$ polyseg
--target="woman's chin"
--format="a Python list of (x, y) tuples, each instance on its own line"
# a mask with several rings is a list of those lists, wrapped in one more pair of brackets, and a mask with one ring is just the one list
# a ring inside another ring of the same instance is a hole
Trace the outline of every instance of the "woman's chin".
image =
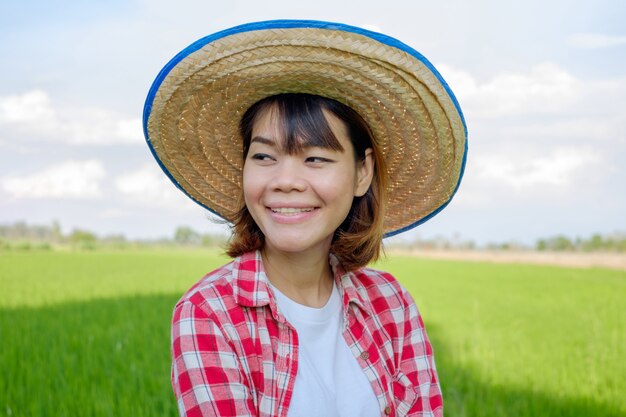
[(297, 235), (289, 236), (281, 235), (279, 239), (274, 240), (266, 238), (266, 249), (270, 252), (279, 252), (290, 255), (305, 254), (310, 254), (317, 251), (328, 253), (330, 246), (332, 236), (322, 239), (307, 238), (306, 236), (295, 234)]

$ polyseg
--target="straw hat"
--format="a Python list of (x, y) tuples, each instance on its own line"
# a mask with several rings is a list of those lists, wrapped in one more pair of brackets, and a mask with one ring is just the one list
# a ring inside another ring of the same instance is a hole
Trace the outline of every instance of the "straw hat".
[(270, 95), (296, 92), (314, 94), (334, 99), (356, 110), (368, 124), (387, 164), (388, 192), (384, 230), (389, 237), (430, 219), (447, 205), (458, 188), (465, 165), (467, 146), (466, 126), (457, 100), (435, 68), (420, 54), (410, 47), (391, 37), (348, 25), (318, 21), (276, 20), (241, 25), (210, 35), (195, 42), (175, 56), (159, 73), (150, 90), (145, 104), (143, 124), (146, 140), (160, 166), (177, 187), (196, 202), (228, 221), (239, 210), (242, 178), (242, 143), (238, 128), (241, 116), (255, 102)]

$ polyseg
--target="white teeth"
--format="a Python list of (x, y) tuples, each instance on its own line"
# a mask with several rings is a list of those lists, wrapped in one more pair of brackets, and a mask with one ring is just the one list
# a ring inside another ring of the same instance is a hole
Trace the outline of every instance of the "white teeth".
[(313, 210), (313, 208), (271, 208), (272, 212), (276, 213), (289, 215), (290, 214), (296, 214), (305, 212), (309, 212)]

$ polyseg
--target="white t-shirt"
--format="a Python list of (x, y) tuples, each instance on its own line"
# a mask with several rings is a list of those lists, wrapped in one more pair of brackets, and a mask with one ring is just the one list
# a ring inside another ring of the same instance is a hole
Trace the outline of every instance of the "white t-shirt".
[(313, 308), (296, 303), (272, 286), (279, 310), (297, 331), (299, 343), (298, 369), (287, 417), (379, 417), (381, 413), (378, 402), (368, 379), (350, 350), (342, 334), (342, 303), (335, 284), (326, 306), (319, 308)]

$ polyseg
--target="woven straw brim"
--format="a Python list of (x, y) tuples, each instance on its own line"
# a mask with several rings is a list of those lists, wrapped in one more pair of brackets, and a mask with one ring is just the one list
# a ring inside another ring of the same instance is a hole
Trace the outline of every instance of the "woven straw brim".
[(464, 121), (454, 98), (425, 59), (361, 33), (316, 27), (278, 28), (236, 32), (193, 47), (163, 71), (155, 83), (147, 104), (144, 122), (147, 140), (164, 170), (177, 185), (194, 200), (227, 220), (231, 220), (241, 205), (242, 159), (242, 143), (238, 130), (241, 115), (255, 102), (270, 95), (293, 92), (310, 93), (335, 99), (355, 109), (370, 126), (376, 143), (386, 162), (388, 183), (384, 230), (388, 235), (404, 230), (429, 218), (449, 202), (458, 186), (465, 162), (466, 136)]

